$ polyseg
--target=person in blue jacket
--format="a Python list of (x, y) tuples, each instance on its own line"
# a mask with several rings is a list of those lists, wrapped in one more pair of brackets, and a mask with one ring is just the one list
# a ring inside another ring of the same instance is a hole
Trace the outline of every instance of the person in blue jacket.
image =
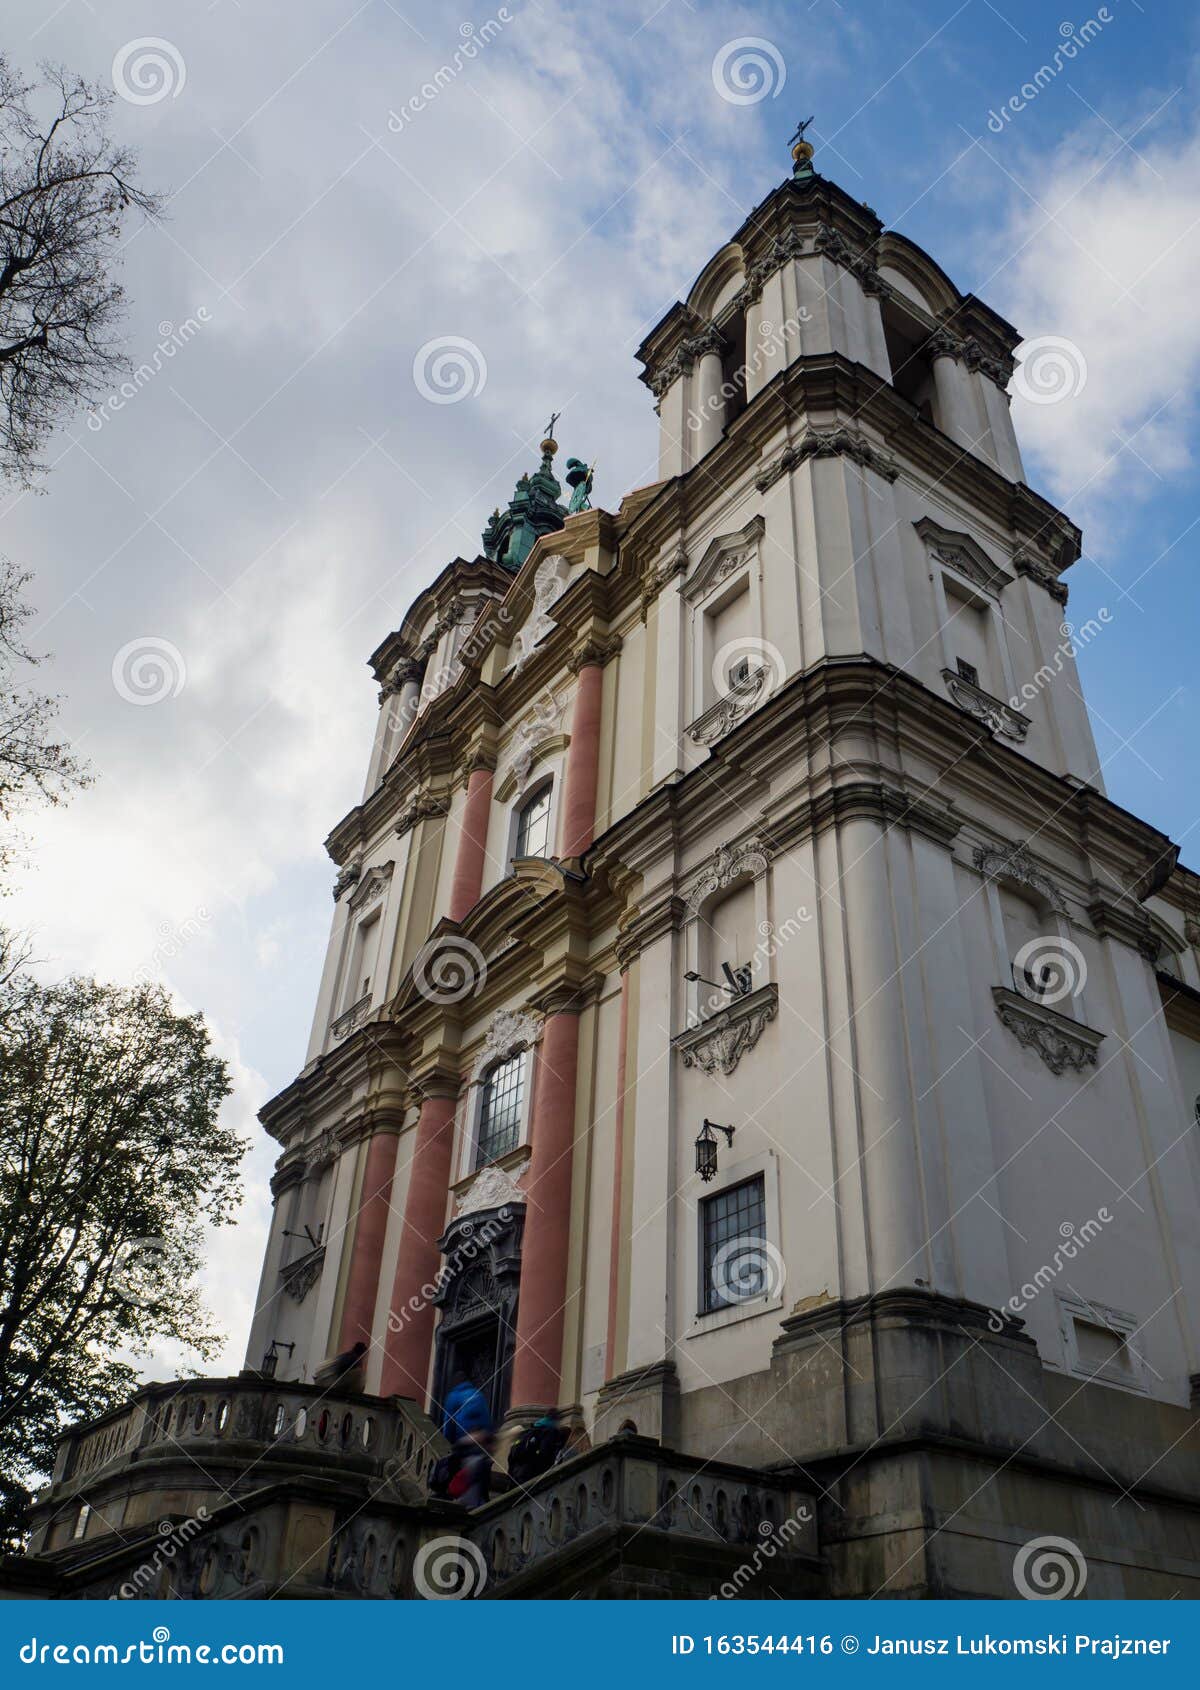
[(467, 1377), (465, 1373), (460, 1372), (455, 1375), (450, 1389), (446, 1396), (443, 1409), (443, 1435), (452, 1446), (481, 1433), (488, 1433), (493, 1429), (491, 1412), (485, 1396)]

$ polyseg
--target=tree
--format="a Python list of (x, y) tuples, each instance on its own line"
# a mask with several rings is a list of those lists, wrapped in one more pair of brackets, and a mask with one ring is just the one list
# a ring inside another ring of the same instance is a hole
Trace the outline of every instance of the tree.
[(124, 292), (113, 276), (125, 218), (132, 210), (154, 217), (162, 202), (136, 184), (136, 156), (109, 136), (107, 118), (114, 94), (54, 66), (43, 65), (40, 83), (23, 81), (0, 55), (0, 473), (27, 483), (40, 466), (37, 455), (58, 417), (96, 398), (123, 364), (116, 332), (124, 310)]
[(30, 575), (21, 573), (9, 560), (0, 557), (0, 821), (8, 825), (0, 839), (0, 868), (4, 867), (12, 851), (11, 823), (28, 801), (37, 797), (55, 804), (73, 789), (91, 780), (87, 771), (67, 745), (53, 737), (53, 725), (58, 706), (56, 699), (28, 686), (22, 672), (37, 665), (40, 659), (26, 648), (21, 637), (22, 625), (33, 612), (22, 596)]
[(137, 1384), (137, 1370), (126, 1357), (146, 1354), (151, 1343), (171, 1340), (205, 1359), (219, 1340), (197, 1286), (205, 1227), (229, 1223), (241, 1199), (239, 1164), (247, 1145), (218, 1115), (230, 1088), (226, 1063), (213, 1054), (202, 1016), (178, 1014), (160, 987), (124, 989), (77, 978), (48, 987), (18, 965), (0, 983), (0, 1540), (16, 1543), (31, 1487), (51, 1470), (56, 1437), (65, 1423), (105, 1412), (120, 1403)]

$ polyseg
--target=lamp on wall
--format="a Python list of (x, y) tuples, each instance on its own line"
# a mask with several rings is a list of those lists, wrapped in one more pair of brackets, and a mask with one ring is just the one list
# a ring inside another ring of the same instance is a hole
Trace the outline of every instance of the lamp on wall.
[(720, 983), (708, 979), (695, 970), (686, 971), (683, 977), (688, 983), (704, 983), (716, 990), (725, 990), (733, 997), (748, 995), (751, 989), (753, 974), (752, 964), (734, 968), (727, 962), (723, 962), (721, 966), (725, 979)]
[(731, 1148), (734, 1131), (734, 1127), (711, 1122), (706, 1118), (695, 1141), (696, 1161), (696, 1170), (702, 1181), (706, 1183), (712, 1180), (718, 1169), (717, 1143), (716, 1132), (725, 1133), (727, 1145)]
[(287, 1350), (289, 1357), (294, 1353), (295, 1343), (281, 1341), (273, 1337), (270, 1345), (263, 1358), (260, 1370), (263, 1377), (273, 1378), (276, 1373), (280, 1350)]

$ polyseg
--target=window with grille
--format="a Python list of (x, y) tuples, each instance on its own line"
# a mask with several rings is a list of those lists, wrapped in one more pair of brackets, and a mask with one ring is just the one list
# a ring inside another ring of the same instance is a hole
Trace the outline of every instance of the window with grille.
[(701, 1281), (700, 1314), (708, 1314), (762, 1295), (766, 1289), (767, 1259), (760, 1246), (765, 1242), (765, 1188), (762, 1174), (704, 1200), (701, 1205)]
[(505, 1155), (517, 1146), (523, 1099), (525, 1054), (521, 1052), (496, 1065), (485, 1078), (481, 1104), (476, 1165), (481, 1166)]
[(547, 785), (525, 803), (520, 812), (518, 818), (514, 856), (518, 858), (529, 857), (544, 857), (548, 855), (550, 842), (549, 835), (551, 788)]

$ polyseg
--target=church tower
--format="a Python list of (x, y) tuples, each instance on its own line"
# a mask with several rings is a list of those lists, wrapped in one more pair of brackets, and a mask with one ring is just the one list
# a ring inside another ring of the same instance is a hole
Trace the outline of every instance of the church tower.
[[(201, 1456), (226, 1493), (190, 1560), (197, 1594), (227, 1593), (241, 1536), (257, 1532), (242, 1590), (317, 1594), (296, 1545), (321, 1542), (320, 1590), (408, 1595), (422, 1538), (454, 1529), (477, 1557), (478, 1594), (1028, 1595), (1030, 1540), (1067, 1539), (1092, 1596), (1200, 1595), (1193, 1389), (1200, 1366), (1200, 884), (1165, 835), (1108, 799), (1076, 671), (1066, 585), (1081, 533), (1026, 481), (1007, 397), (1019, 332), (814, 167), (801, 133), (793, 165), (646, 338), (637, 355), (659, 418), (659, 477), (610, 511), (589, 508), (581, 463), (569, 513), (554, 468), (554, 426), (473, 560), (452, 560), (371, 657), (381, 705), (363, 801), (332, 829), (335, 912), (306, 1065), (261, 1116), (282, 1149), (254, 1326), (241, 1379), (146, 1387), (102, 1459), (104, 1425), (72, 1432), (41, 1512), (37, 1552), (72, 1567), (73, 1508), (87, 1491), (122, 1532), (157, 1516), (165, 1489), (196, 1504)], [(447, 1389), (462, 1374), (480, 1386), (500, 1427), (499, 1465), (517, 1430), (552, 1409), (573, 1429), (565, 1465), (465, 1518), (426, 1495)], [(764, 1532), (783, 1545), (769, 1572), (722, 1591)], [(248, 1448), (274, 1514), (243, 1474)]]

